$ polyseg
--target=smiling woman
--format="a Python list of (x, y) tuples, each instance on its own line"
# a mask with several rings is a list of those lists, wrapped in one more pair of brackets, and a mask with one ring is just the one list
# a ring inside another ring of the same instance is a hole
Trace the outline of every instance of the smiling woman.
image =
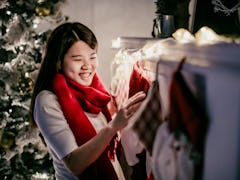
[(94, 75), (96, 71), (97, 66), (97, 62), (96, 49), (92, 49), (83, 41), (80, 40), (73, 44), (73, 45), (68, 51), (66, 55), (64, 57), (63, 63), (63, 67), (60, 67), (63, 71), (66, 76), (74, 80), (80, 84), (88, 86), (91, 84)]
[(132, 116), (146, 95), (142, 92), (137, 93), (129, 99), (126, 103), (115, 115), (113, 119), (108, 108), (111, 101), (111, 96), (104, 87), (96, 71), (98, 65), (97, 56), (97, 39), (91, 30), (83, 24), (77, 22), (73, 23), (68, 22), (57, 27), (50, 36), (47, 42), (45, 54), (42, 63), (34, 88), (31, 104), (30, 111), (34, 127), (38, 127), (45, 141), (53, 161), (56, 179), (97, 179), (117, 179), (125, 179), (121, 166), (115, 153), (117, 148), (120, 147), (118, 132), (127, 125), (128, 121)]

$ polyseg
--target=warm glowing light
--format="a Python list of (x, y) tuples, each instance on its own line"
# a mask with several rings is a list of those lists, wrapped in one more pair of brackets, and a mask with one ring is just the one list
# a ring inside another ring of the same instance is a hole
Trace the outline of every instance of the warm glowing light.
[(184, 43), (190, 42), (195, 40), (195, 37), (187, 30), (183, 28), (181, 28), (179, 29), (172, 34), (175, 39), (179, 42)]
[(211, 28), (205, 26), (203, 27), (200, 29), (199, 29), (195, 35), (196, 39), (197, 39), (198, 43), (203, 44), (209, 44), (214, 43), (220, 41), (222, 41), (222, 37), (220, 36), (211, 29)]
[(31, 180), (45, 180), (49, 179), (49, 176), (45, 173), (37, 173), (39, 172), (35, 173), (36, 174), (32, 175)]
[(163, 44), (159, 43), (149, 43), (145, 45), (142, 49), (142, 55), (143, 59), (154, 59), (155, 57), (158, 58), (159, 58), (159, 57), (162, 53), (164, 50), (165, 49)]
[(121, 39), (119, 37), (116, 39), (112, 40), (112, 48), (120, 48), (121, 43)]
[(25, 47), (21, 46), (18, 48), (22, 51), (25, 49), (23, 48)]
[(33, 28), (36, 29), (38, 26), (38, 24), (33, 24)]
[(206, 26), (205, 26), (201, 28), (195, 33), (195, 35), (192, 34), (187, 30), (183, 28), (181, 28), (177, 30), (172, 34), (175, 40), (176, 39), (178, 42), (183, 43), (195, 42), (198, 44), (211, 44), (219, 42), (231, 42), (232, 40), (223, 36), (219, 35), (214, 31), (210, 28)]
[(11, 11), (7, 10), (6, 13), (6, 14), (11, 15)]

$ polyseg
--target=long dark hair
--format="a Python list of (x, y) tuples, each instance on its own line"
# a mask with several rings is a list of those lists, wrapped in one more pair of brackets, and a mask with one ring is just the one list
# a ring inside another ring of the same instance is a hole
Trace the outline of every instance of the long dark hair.
[(36, 97), (40, 91), (48, 89), (51, 87), (52, 82), (58, 70), (59, 65), (62, 65), (64, 57), (67, 52), (72, 45), (76, 42), (80, 40), (84, 41), (87, 44), (93, 49), (97, 49), (97, 44), (98, 46), (97, 40), (93, 32), (89, 28), (82, 24), (78, 22), (74, 22), (72, 23), (69, 22), (62, 24), (55, 28), (48, 39), (43, 57), (42, 63), (37, 77), (33, 91), (30, 107), (30, 122), (33, 127), (36, 127), (36, 123), (35, 123), (33, 115), (35, 100)]

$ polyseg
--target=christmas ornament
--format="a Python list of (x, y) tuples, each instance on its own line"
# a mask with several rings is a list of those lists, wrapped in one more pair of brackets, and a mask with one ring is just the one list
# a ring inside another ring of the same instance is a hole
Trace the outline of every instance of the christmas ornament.
[(24, 76), (21, 76), (20, 80), (19, 81), (17, 86), (18, 90), (22, 93), (28, 93), (32, 91), (33, 87), (34, 84), (32, 79), (28, 77)]
[(9, 131), (5, 131), (1, 134), (0, 139), (0, 145), (5, 149), (9, 149), (13, 144), (15, 140), (15, 134), (13, 132)]
[(43, 17), (48, 16), (52, 14), (52, 8), (50, 3), (49, 2), (40, 0), (37, 4), (35, 8), (35, 11), (37, 15)]

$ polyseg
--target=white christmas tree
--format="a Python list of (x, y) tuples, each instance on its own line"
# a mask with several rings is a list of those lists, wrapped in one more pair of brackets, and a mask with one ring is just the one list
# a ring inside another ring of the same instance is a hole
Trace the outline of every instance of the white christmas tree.
[(65, 0), (0, 0), (0, 64), (0, 155), (0, 179), (53, 179), (53, 169), (51, 159), (46, 151), (46, 147), (38, 131), (31, 128), (28, 119), (30, 100), (36, 74), (39, 68), (43, 49), (47, 38), (52, 29), (58, 24), (67, 21), (67, 17), (62, 15), (61, 11), (61, 7), (65, 2)]

